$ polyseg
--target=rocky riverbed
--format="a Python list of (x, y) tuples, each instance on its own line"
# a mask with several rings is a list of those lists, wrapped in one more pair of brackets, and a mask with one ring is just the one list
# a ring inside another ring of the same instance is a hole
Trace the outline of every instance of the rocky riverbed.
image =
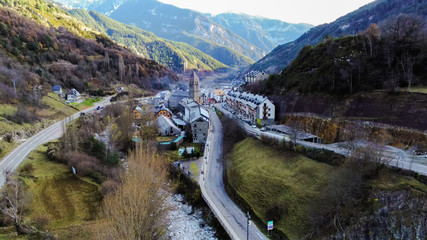
[(213, 240), (217, 239), (215, 236), (215, 230), (206, 223), (202, 216), (202, 211), (195, 209), (190, 205), (186, 204), (182, 195), (176, 194), (170, 196), (168, 200), (171, 211), (169, 212), (168, 219), (170, 223), (167, 230), (169, 239), (190, 240)]

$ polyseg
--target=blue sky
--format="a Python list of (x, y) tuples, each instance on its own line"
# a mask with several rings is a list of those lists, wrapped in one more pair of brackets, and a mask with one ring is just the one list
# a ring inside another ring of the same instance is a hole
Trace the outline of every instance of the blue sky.
[(251, 15), (260, 16), (274, 19), (278, 19), (292, 23), (309, 23), (315, 25), (331, 22), (344, 15), (374, 0), (158, 0), (164, 3), (168, 3), (182, 8), (186, 8), (196, 10), (200, 12), (216, 14), (227, 12), (245, 13)]

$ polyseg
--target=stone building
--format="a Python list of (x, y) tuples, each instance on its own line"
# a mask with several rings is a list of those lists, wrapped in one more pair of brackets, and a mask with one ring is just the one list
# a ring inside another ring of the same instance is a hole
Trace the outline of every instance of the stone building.
[(200, 95), (200, 83), (199, 78), (195, 72), (193, 72), (193, 76), (190, 80), (189, 85), (189, 98), (200, 104), (204, 103), (203, 102), (202, 99)]

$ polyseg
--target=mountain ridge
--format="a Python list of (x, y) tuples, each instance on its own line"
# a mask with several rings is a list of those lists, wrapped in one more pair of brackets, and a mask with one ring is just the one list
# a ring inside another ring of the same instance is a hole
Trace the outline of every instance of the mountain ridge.
[(136, 27), (127, 25), (114, 20), (100, 13), (78, 9), (68, 11), (71, 15), (100, 32), (106, 34), (116, 42), (126, 45), (134, 51), (148, 58), (167, 66), (176, 72), (182, 72), (189, 69), (196, 69), (202, 71), (213, 71), (229, 67), (197, 49), (194, 48), (187, 44), (171, 41), (157, 37), (156, 35), (150, 32), (144, 31)]
[(208, 17), (217, 23), (236, 33), (238, 35), (255, 45), (260, 47), (265, 51), (269, 52), (277, 46), (294, 40), (296, 39), (308, 30), (314, 26), (312, 25), (303, 23), (297, 24), (293, 24), (274, 19), (270, 19), (263, 17), (250, 15), (242, 13), (223, 13), (215, 15), (207, 14)]
[[(235, 33), (236, 28), (230, 29), (216, 22), (206, 14), (187, 9), (182, 9), (168, 4), (164, 4), (157, 1), (151, 0), (140, 2), (132, 0), (96, 0), (92, 1), (56, 0), (58, 2), (73, 8), (83, 8), (87, 10), (94, 10), (126, 24), (136, 26), (144, 30), (152, 32), (159, 37), (175, 41), (184, 42), (198, 49), (211, 56), (217, 60), (229, 66), (233, 65), (231, 60), (236, 61), (235, 57), (230, 58), (227, 54), (233, 54), (232, 50), (252, 59), (257, 61), (278, 44), (292, 40), (310, 27), (303, 24), (290, 24), (276, 20), (268, 19), (260, 20), (255, 16), (258, 28), (254, 30), (250, 30), (251, 24), (246, 24), (245, 28), (251, 35), (239, 34)], [(288, 26), (299, 26), (303, 28), (294, 33), (291, 30), (284, 33), (292, 36), (278, 37), (282, 31), (274, 32), (274, 26), (279, 26), (282, 24)], [(271, 31), (261, 31), (262, 21), (274, 23)], [(248, 19), (248, 15), (240, 15), (237, 17)], [(249, 37), (253, 35), (260, 40), (258, 41), (254, 40)], [(270, 39), (263, 35), (272, 36)], [(244, 63), (239, 65), (244, 67)]]
[[(330, 23), (317, 26), (311, 29), (296, 40), (279, 46), (274, 49), (268, 54), (247, 69), (244, 73), (254, 70), (259, 70), (266, 71), (270, 73), (277, 73), (292, 62), (304, 46), (309, 45), (315, 45), (319, 43), (326, 37), (337, 37), (357, 34), (360, 31), (364, 31), (371, 23), (379, 23), (391, 16), (402, 14), (413, 14), (423, 16), (425, 19), (427, 15), (427, 2), (415, 0), (377, 0), (361, 7), (357, 10), (345, 15)], [(242, 79), (243, 73), (240, 77)]]

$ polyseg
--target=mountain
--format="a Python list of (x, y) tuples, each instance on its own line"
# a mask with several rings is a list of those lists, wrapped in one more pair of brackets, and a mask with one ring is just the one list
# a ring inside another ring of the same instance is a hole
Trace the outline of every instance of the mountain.
[(296, 39), (314, 26), (307, 24), (295, 24), (287, 23), (282, 21), (259, 17), (256, 17), (244, 14), (230, 13), (222, 13), (224, 14), (212, 15), (206, 15), (212, 20), (230, 30), (249, 42), (259, 47), (265, 51), (269, 52), (279, 45), (292, 41)]
[(143, 1), (127, 1), (109, 15), (112, 19), (128, 24), (132, 24), (144, 30), (152, 32), (160, 37), (176, 41), (185, 42), (212, 56), (219, 61), (229, 65), (233, 65), (224, 60), (227, 56), (228, 51), (224, 52), (223, 46), (231, 49), (239, 53), (256, 60), (262, 57), (264, 53), (261, 49), (249, 43), (230, 31), (210, 20), (202, 14), (191, 10), (180, 8), (153, 0), (145, 0)]
[(60, 3), (67, 8), (74, 9), (74, 8), (85, 9), (96, 9), (96, 11), (104, 14), (108, 16), (110, 13), (114, 11), (126, 1), (129, 1), (127, 0), (56, 0), (58, 1), (55, 1)]
[[(150, 90), (154, 88), (161, 88), (165, 81), (176, 80), (177, 76), (170, 70), (154, 61), (139, 57), (129, 50), (115, 43), (105, 36), (99, 35), (93, 30), (64, 11), (47, 2), (39, 0), (16, 0), (12, 2), (0, 2), (0, 61), (0, 80), (2, 97), (10, 95), (9, 101), (18, 100), (23, 97), (32, 95), (33, 88), (42, 86), (44, 94), (51, 91), (51, 85), (61, 85), (66, 88), (75, 88), (80, 91), (109, 91), (117, 84), (134, 84), (145, 90)], [(16, 87), (16, 91), (10, 91), (12, 81)]]
[(253, 70), (263, 70), (272, 73), (280, 72), (285, 66), (289, 65), (303, 47), (307, 45), (315, 45), (322, 41), (325, 37), (337, 37), (357, 34), (360, 31), (366, 30), (370, 24), (376, 23), (378, 24), (390, 17), (402, 14), (409, 14), (423, 16), (425, 19), (427, 15), (427, 1), (421, 0), (378, 0), (359, 8), (359, 9), (344, 16), (331, 23), (318, 26), (311, 29), (296, 40), (276, 47), (273, 51), (251, 66), (246, 72)]
[[(264, 94), (277, 95), (292, 91), (308, 94), (319, 93), (330, 95), (350, 95), (360, 92), (369, 92), (373, 90), (388, 90), (392, 92), (401, 88), (410, 90), (414, 85), (421, 86), (427, 86), (427, 67), (426, 63), (427, 41), (425, 34), (427, 21), (421, 18), (408, 15), (400, 15), (389, 19), (380, 26), (372, 25), (364, 32), (353, 36), (342, 37), (335, 39), (330, 38), (315, 46), (307, 46), (303, 48), (293, 62), (278, 75), (272, 74), (264, 83)], [(254, 90), (261, 89), (258, 85)]]
[[(107, 15), (113, 19), (123, 23), (133, 25), (147, 31), (149, 31), (162, 38), (180, 42), (184, 42), (198, 49), (211, 56), (217, 60), (229, 66), (243, 66), (249, 62), (259, 59), (267, 53), (260, 48), (250, 43), (234, 33), (211, 20), (205, 15), (195, 11), (180, 8), (153, 0), (146, 0), (142, 1), (134, 0), (125, 0), (122, 2), (111, 0), (105, 0), (83, 1), (79, 4), (71, 0), (55, 0), (58, 2), (67, 6), (100, 12)], [(113, 11), (105, 11), (104, 7), (108, 5), (115, 6)]]
[(167, 66), (176, 72), (182, 72), (186, 69), (196, 69), (202, 71), (213, 71), (229, 67), (224, 64), (219, 62), (208, 55), (193, 47), (185, 43), (174, 42), (160, 38), (150, 32), (144, 31), (136, 27), (124, 24), (116, 21), (102, 14), (92, 11), (89, 12), (81, 9), (75, 9), (68, 12), (77, 19), (85, 23), (90, 27), (102, 33), (106, 34), (113, 40), (119, 43), (127, 46), (134, 51), (147, 58), (154, 60), (159, 63)]

